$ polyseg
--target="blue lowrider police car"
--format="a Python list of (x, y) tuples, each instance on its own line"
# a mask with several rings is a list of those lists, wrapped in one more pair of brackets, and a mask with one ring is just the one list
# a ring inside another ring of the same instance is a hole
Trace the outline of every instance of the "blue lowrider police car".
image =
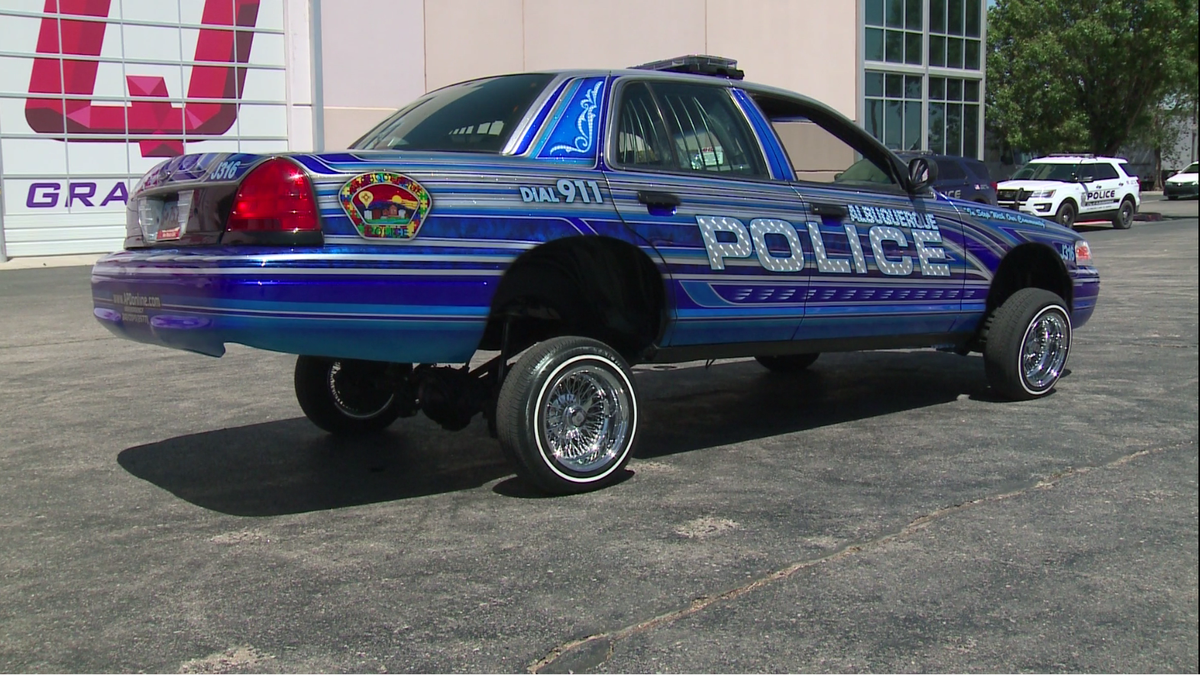
[[(448, 429), (460, 429), (481, 412), (522, 475), (549, 492), (575, 492), (603, 486), (626, 464), (639, 433), (641, 410), (629, 364), (752, 356), (773, 372), (805, 369), (824, 351), (930, 347), (982, 352), (989, 383), (1004, 398), (1033, 399), (1049, 393), (1064, 370), (1073, 332), (1093, 313), (1100, 283), (1086, 242), (1072, 231), (1040, 218), (947, 198), (931, 190), (937, 164), (922, 156), (905, 163), (842, 115), (802, 95), (743, 82), (734, 62), (710, 57), (688, 57), (625, 70), (542, 72), (484, 78), (436, 90), (403, 108), (344, 151), (279, 155), (213, 154), (176, 157), (149, 171), (131, 196), (124, 250), (99, 260), (92, 275), (95, 317), (124, 338), (220, 357), (227, 342), (296, 354), (295, 387), (301, 408), (316, 425), (332, 433), (366, 433), (421, 411)], [(499, 353), (474, 370), (468, 364), (480, 350)]]

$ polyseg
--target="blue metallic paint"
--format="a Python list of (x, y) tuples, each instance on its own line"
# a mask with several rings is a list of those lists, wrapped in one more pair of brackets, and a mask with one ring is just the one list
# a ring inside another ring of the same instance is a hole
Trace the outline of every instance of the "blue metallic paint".
[[(466, 362), (476, 350), (484, 330), (492, 297), (506, 268), (526, 250), (563, 237), (604, 235), (631, 243), (646, 253), (663, 275), (671, 315), (659, 346), (670, 346), (931, 333), (959, 335), (975, 330), (982, 319), (993, 275), (1007, 251), (1024, 243), (1073, 246), (1079, 235), (1054, 224), (962, 202), (797, 182), (781, 146), (753, 101), (739, 88), (732, 92), (762, 142), (774, 180), (739, 180), (722, 177), (626, 171), (607, 167), (601, 152), (615, 74), (609, 77), (581, 76), (558, 83), (534, 116), (516, 156), (366, 151), (290, 155), (308, 172), (314, 187), (327, 245), (310, 249), (225, 247), (131, 249), (103, 258), (93, 269), (94, 316), (113, 333), (130, 339), (219, 356), (229, 342), (282, 352), (417, 363)], [(813, 214), (812, 202), (846, 202), (933, 213), (939, 223), (951, 273), (948, 277), (883, 276), (860, 227), (869, 274), (818, 273), (806, 224), (818, 221), (828, 256), (848, 259), (852, 253), (840, 220)], [(410, 241), (368, 241), (360, 238), (337, 202), (337, 191), (352, 176), (371, 170), (402, 171), (430, 191), (434, 205), (418, 237)], [(752, 260), (731, 260), (725, 270), (712, 270), (695, 218), (703, 215), (782, 219), (795, 226), (804, 245), (804, 268), (795, 274), (769, 272)], [(237, 183), (262, 157), (251, 155), (202, 155), (171, 159), (148, 173), (143, 189), (161, 190), (201, 183), (223, 162), (237, 162), (226, 182)], [(557, 179), (597, 181), (603, 203), (524, 203), (518, 186), (554, 186)], [(1095, 269), (1063, 260), (1074, 284), (1073, 323), (1080, 327), (1093, 313), (1100, 283)], [(636, 198), (641, 188), (674, 192), (684, 202), (674, 213), (653, 215)], [(138, 226), (131, 211), (130, 234)]]

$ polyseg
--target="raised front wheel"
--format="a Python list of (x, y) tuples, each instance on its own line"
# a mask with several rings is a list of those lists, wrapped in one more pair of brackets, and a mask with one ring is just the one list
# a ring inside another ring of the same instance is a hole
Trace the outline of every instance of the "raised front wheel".
[(498, 396), (496, 417), (498, 438), (505, 451), (516, 460), (518, 473), (545, 491), (560, 494), (583, 492), (605, 486), (614, 479), (629, 459), (637, 436), (639, 409), (632, 374), (624, 359), (607, 345), (592, 339), (571, 336), (553, 338), (535, 345), (518, 360), (504, 381)]
[(1066, 304), (1058, 295), (1042, 289), (1028, 288), (1017, 291), (990, 316), (984, 349), (985, 367), (989, 383), (1002, 396), (1015, 400), (1027, 400), (1041, 397), (1051, 392), (1063, 373), (1071, 345), (1072, 327)]

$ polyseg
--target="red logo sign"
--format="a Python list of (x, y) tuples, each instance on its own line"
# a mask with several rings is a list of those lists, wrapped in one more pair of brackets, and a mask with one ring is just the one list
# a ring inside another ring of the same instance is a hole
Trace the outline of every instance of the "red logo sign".
[(238, 102), (242, 96), (253, 35), (252, 29), (257, 19), (259, 0), (205, 0), (194, 61), (185, 101), (179, 108), (170, 102), (163, 77), (127, 75), (129, 105), (96, 103), (90, 100), (95, 88), (98, 61), (71, 57), (99, 57), (107, 25), (104, 21), (73, 19), (69, 17), (108, 18), (111, 0), (45, 0), (44, 13), (59, 15), (43, 17), (41, 23), (26, 107), (26, 120), (35, 132), (63, 138), (64, 133), (86, 141), (111, 142), (138, 141), (143, 157), (171, 157), (183, 154), (183, 137), (220, 136), (229, 130), (236, 118)]

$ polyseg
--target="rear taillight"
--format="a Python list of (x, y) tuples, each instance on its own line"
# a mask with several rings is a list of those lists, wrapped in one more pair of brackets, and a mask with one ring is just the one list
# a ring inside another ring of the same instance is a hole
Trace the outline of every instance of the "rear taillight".
[(1082, 265), (1092, 265), (1092, 258), (1089, 244), (1085, 241), (1080, 240), (1075, 242), (1075, 259), (1077, 264)]
[(226, 231), (257, 232), (294, 232), (319, 230), (319, 221), (312, 186), (305, 172), (296, 164), (288, 159), (278, 157), (269, 160), (252, 170), (242, 181), (237, 191), (233, 207), (226, 225)]

